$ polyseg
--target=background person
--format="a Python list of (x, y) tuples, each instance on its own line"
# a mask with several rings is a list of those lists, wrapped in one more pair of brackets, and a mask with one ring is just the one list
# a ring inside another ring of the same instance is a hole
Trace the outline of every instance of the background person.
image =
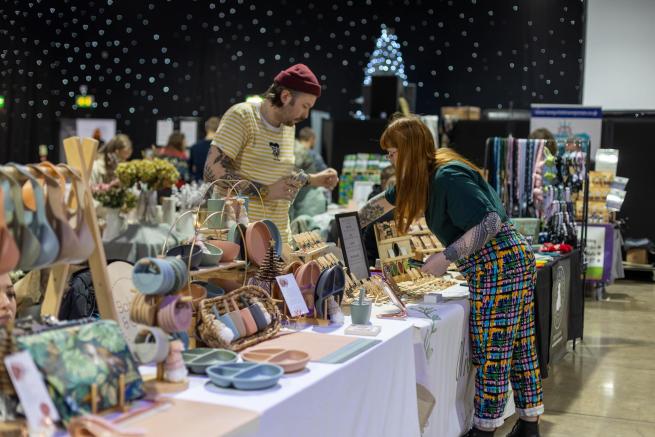
[(203, 180), (204, 167), (212, 140), (217, 130), (220, 123), (220, 117), (210, 117), (205, 123), (205, 130), (206, 134), (205, 138), (192, 145), (189, 150), (189, 160), (190, 180), (193, 181), (202, 182)]

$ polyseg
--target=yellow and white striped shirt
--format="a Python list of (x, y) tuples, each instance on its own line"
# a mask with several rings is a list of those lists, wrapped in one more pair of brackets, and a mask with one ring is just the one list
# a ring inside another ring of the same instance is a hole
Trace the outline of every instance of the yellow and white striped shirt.
[[(223, 116), (212, 142), (212, 146), (217, 146), (227, 155), (234, 160), (241, 175), (245, 178), (268, 186), (283, 177), (289, 176), (293, 173), (295, 163), (294, 148), (295, 128), (283, 125), (276, 127), (272, 126), (261, 116), (260, 105), (244, 102), (232, 106)], [(254, 196), (249, 199), (248, 215), (251, 221), (261, 220), (267, 218), (271, 219), (279, 228), (283, 241), (287, 241), (290, 235), (289, 220), (289, 212), (290, 202), (285, 200), (263, 200), (263, 206), (258, 196)]]

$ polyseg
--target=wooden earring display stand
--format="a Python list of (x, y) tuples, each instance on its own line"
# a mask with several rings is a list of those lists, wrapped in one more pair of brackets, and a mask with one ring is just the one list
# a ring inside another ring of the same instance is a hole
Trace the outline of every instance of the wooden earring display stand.
[[(68, 137), (63, 142), (67, 161), (69, 165), (80, 173), (83, 183), (86, 188), (85, 192), (83, 209), (85, 221), (90, 230), (95, 244), (95, 248), (88, 261), (93, 281), (97, 304), (101, 318), (117, 320), (117, 312), (114, 306), (107, 268), (107, 263), (90, 187), (90, 177), (98, 146), (98, 141), (91, 138)], [(58, 315), (64, 291), (68, 281), (70, 269), (70, 264), (59, 264), (52, 267), (41, 310), (41, 315)]]
[[(326, 298), (323, 303), (323, 317), (306, 317), (308, 316), (291, 317), (288, 307), (278, 287), (275, 287), (273, 299), (283, 302), (283, 308), (282, 313), (284, 317), (290, 321), (298, 323), (320, 326), (329, 326), (330, 322), (328, 314), (328, 301)], [(304, 262), (315, 261), (324, 269), (330, 268), (340, 263), (339, 259), (332, 253), (318, 254), (323, 253), (329, 248), (329, 246), (325, 246), (309, 256)], [(350, 282), (347, 267), (343, 267), (346, 278), (346, 286), (344, 289), (344, 296), (346, 295), (345, 291)]]

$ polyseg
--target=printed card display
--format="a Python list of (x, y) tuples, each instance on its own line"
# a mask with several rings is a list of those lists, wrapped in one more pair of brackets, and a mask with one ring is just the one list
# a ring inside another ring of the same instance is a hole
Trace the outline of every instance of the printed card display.
[(48, 420), (55, 422), (60, 420), (59, 415), (49, 395), (44, 382), (30, 354), (26, 351), (22, 351), (5, 357), (4, 362), (17, 394), (24, 409), (29, 425), (30, 429), (40, 429)]
[(276, 277), (276, 280), (280, 288), (287, 306), (292, 317), (298, 317), (309, 312), (309, 310), (293, 274), (288, 274)]

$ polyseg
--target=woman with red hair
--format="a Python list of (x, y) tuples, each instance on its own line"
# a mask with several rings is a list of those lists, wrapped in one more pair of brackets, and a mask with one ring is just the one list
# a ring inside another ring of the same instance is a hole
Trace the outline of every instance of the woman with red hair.
[(493, 436), (495, 429), (501, 425), (510, 381), (513, 387), (515, 404), (520, 417), (509, 436), (539, 436), (538, 419), (544, 408), (540, 373), (535, 344), (534, 295), (536, 276), (535, 258), (525, 239), (512, 226), (497, 194), (485, 180), (476, 166), (449, 148), (436, 149), (431, 132), (416, 116), (408, 116), (393, 120), (381, 136), (381, 144), (396, 170), (396, 185), (370, 200), (359, 212), (362, 228), (393, 208), (398, 231), (406, 233), (411, 222), (424, 216), (430, 229), (446, 247), (445, 251), (429, 256), (421, 270), (437, 276), (443, 275), (451, 263), (455, 263), (467, 280), (470, 292), (470, 317), (469, 322), (473, 363), (476, 368), (475, 414), (472, 428), (466, 436)]

